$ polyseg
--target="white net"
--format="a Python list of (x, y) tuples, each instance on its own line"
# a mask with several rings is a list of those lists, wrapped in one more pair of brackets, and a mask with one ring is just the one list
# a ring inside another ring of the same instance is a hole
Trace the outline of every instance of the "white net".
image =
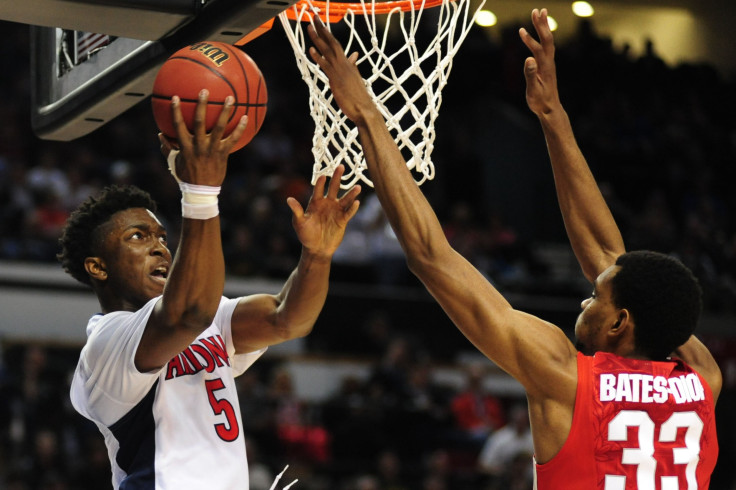
[[(346, 53), (359, 52), (357, 64), (393, 138), (397, 143), (418, 185), (434, 178), (434, 166), (431, 159), (436, 134), (434, 126), (442, 100), (441, 92), (447, 82), (453, 59), (473, 23), (474, 15), (469, 15), (469, 0), (443, 0), (439, 6), (425, 11), (423, 0), (414, 4), (405, 12), (398, 6), (385, 15), (376, 14), (371, 0), (360, 0), (358, 12), (348, 10), (342, 21), (350, 32), (348, 41), (342, 43)], [(301, 21), (311, 21), (310, 11), (320, 11), (307, 0), (306, 4), (297, 4), (291, 8), (296, 21), (290, 22), (286, 12), (280, 13), (280, 19), (295, 53), (297, 65), (309, 89), (309, 106), (315, 125), (312, 149), (314, 161), (312, 184), (321, 175), (330, 176), (338, 164), (344, 164), (346, 169), (340, 186), (347, 189), (360, 181), (373, 186), (366, 172), (367, 168), (358, 138), (357, 128), (347, 119), (333, 100), (328, 78), (307, 55), (307, 39)], [(419, 24), (423, 16), (433, 17), (429, 26)], [(329, 1), (325, 8), (329, 15)]]

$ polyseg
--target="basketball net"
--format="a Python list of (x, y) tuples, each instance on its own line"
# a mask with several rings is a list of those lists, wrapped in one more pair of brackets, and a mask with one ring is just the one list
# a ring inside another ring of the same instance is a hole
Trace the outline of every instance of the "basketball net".
[[(473, 23), (475, 14), (482, 7), (484, 0), (473, 15), (469, 15), (469, 0), (410, 0), (381, 3), (375, 0), (364, 0), (350, 4), (303, 0), (278, 15), (294, 51), (298, 68), (309, 89), (309, 107), (315, 126), (312, 149), (315, 161), (313, 169), (312, 185), (320, 175), (331, 176), (338, 164), (346, 165), (340, 187), (349, 188), (361, 181), (372, 187), (356, 127), (339, 109), (330, 90), (328, 77), (308, 56), (303, 22), (313, 22), (312, 13), (317, 13), (331, 31), (331, 23), (342, 19), (349, 32), (348, 43), (343, 43), (346, 54), (358, 51), (357, 68), (366, 63), (371, 73), (363, 76), (369, 92), (372, 96), (418, 185), (434, 178), (434, 166), (431, 159), (436, 134), (434, 126), (442, 100), (441, 92), (447, 82), (453, 59)], [(437, 33), (426, 43), (418, 42), (417, 34), (427, 37), (426, 28), (419, 32), (421, 18), (431, 3), (438, 4)], [(403, 37), (394, 53), (389, 51), (389, 40), (396, 41), (396, 29)], [(358, 30), (365, 30), (367, 34), (360, 35)]]

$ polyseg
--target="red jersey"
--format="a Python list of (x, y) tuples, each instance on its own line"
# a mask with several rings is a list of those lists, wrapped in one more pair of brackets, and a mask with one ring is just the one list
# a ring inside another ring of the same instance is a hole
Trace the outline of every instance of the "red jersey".
[(718, 453), (713, 397), (710, 388), (701, 376), (680, 360), (661, 362), (628, 359), (608, 353), (596, 353), (593, 357), (578, 353), (578, 373), (577, 389), (572, 426), (566, 442), (557, 455), (545, 464), (535, 464), (535, 490), (704, 490), (708, 488)]

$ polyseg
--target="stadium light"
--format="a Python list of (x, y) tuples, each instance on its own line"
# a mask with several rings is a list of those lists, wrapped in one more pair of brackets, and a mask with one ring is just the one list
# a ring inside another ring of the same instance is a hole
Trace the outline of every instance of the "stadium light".
[(591, 4), (586, 1), (576, 1), (572, 3), (572, 10), (575, 15), (579, 17), (589, 17), (594, 14), (594, 10)]
[(482, 27), (489, 27), (493, 26), (497, 24), (497, 17), (492, 11), (488, 10), (480, 10), (477, 14), (475, 18), (475, 23)]
[(558, 27), (558, 23), (557, 22), (553, 17), (548, 15), (547, 20), (548, 18), (548, 24), (551, 31), (556, 31)]

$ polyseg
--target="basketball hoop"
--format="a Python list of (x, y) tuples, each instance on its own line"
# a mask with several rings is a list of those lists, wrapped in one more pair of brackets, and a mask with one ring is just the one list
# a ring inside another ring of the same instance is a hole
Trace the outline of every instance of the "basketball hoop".
[[(302, 27), (303, 22), (313, 22), (314, 13), (331, 29), (331, 24), (343, 21), (349, 32), (349, 40), (343, 44), (346, 53), (359, 51), (358, 68), (365, 62), (370, 68), (370, 74), (362, 73), (369, 91), (372, 96), (418, 185), (434, 178), (434, 167), (431, 158), (435, 137), (434, 125), (442, 101), (441, 92), (447, 82), (453, 59), (472, 25), (475, 13), (483, 6), (483, 0), (473, 16), (469, 15), (469, 0), (403, 0), (391, 1), (363, 0), (353, 3), (307, 0), (301, 0), (278, 15), (294, 51), (298, 68), (309, 89), (309, 107), (315, 126), (312, 149), (315, 161), (313, 169), (312, 184), (321, 175), (331, 176), (338, 164), (345, 164), (346, 171), (342, 178), (341, 187), (348, 188), (361, 181), (373, 187), (373, 183), (366, 174), (367, 168), (359, 141), (357, 128), (346, 118), (334, 101), (327, 77), (307, 54), (307, 37)], [(419, 28), (425, 9), (438, 6), (436, 33), (432, 30), (430, 41), (418, 42), (426, 33)], [(400, 37), (399, 44), (393, 51), (389, 44)], [(366, 22), (357, 24), (356, 16), (361, 16)], [(398, 29), (391, 30), (395, 23)]]

